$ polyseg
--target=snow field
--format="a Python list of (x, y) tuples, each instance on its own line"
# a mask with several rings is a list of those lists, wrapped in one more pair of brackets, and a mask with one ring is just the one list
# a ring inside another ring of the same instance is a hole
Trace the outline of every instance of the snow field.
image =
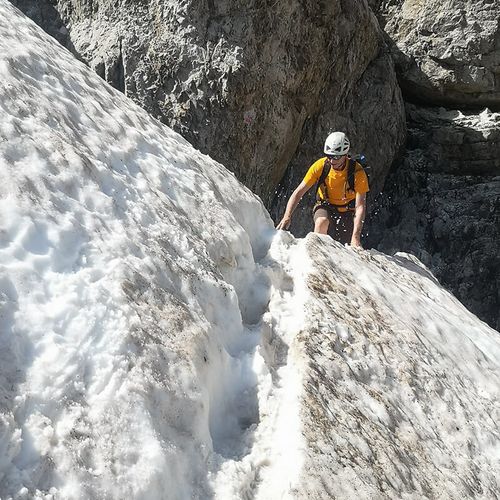
[[(299, 445), (298, 424), (293, 408), (300, 385), (283, 337), (300, 324), (300, 301), (293, 289), (293, 273), (283, 276), (279, 259), (290, 259), (289, 244), (277, 239), (269, 217), (260, 201), (238, 183), (235, 177), (104, 83), (9, 4), (0, 0), (0, 168), (0, 376), (0, 498), (84, 499), (89, 498), (242, 498), (261, 487), (263, 499), (269, 483), (278, 497), (291, 488), (300, 460), (289, 449), (291, 442)], [(292, 468), (283, 485), (269, 471), (285, 465)], [(279, 290), (286, 281), (290, 289), (283, 295)]]
[[(311, 368), (303, 377), (307, 401), (303, 418), (303, 428), (308, 444), (303, 470), (309, 480), (300, 483), (299, 498), (325, 489), (338, 498), (495, 498), (500, 490), (498, 471), (500, 465), (498, 452), (500, 404), (500, 340), (497, 333), (465, 309), (463, 305), (441, 286), (427, 269), (410, 254), (387, 256), (374, 251), (360, 251), (343, 247), (327, 238), (312, 234), (304, 238), (309, 259), (314, 263), (307, 277), (311, 300), (306, 303), (307, 316), (302, 337)], [(323, 423), (321, 433), (311, 428), (319, 422)]]

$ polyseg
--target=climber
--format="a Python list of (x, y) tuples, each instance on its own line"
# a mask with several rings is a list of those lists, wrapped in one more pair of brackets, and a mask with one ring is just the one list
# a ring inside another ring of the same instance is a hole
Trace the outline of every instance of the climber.
[(318, 160), (310, 167), (303, 180), (289, 198), (283, 218), (277, 225), (277, 229), (288, 229), (291, 221), (292, 214), (306, 192), (316, 183), (316, 203), (313, 209), (314, 231), (323, 234), (328, 234), (334, 239), (355, 247), (361, 247), (361, 233), (366, 211), (366, 194), (369, 190), (368, 179), (363, 167), (357, 162), (349, 157), (350, 143), (344, 132), (334, 132), (329, 135), (325, 141), (324, 150), (326, 156)]

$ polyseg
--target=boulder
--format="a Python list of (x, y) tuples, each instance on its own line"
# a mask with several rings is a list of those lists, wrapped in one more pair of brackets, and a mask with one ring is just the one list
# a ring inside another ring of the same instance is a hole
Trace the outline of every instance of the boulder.
[(496, 329), (500, 329), (500, 271), (500, 256), (498, 252), (500, 245), (500, 161), (498, 157), (500, 126), (500, 114), (486, 110), (476, 115), (465, 115), (459, 111), (420, 107), (408, 105), (409, 132), (408, 149), (402, 162), (390, 175), (383, 196), (378, 202), (370, 227), (369, 242), (381, 251), (389, 253), (400, 251), (411, 252), (430, 267), (440, 281), (447, 287), (473, 312)]
[[(275, 189), (302, 141), (306, 146), (299, 154), (311, 161), (310, 148), (320, 144), (328, 128), (343, 126), (355, 131), (360, 144), (389, 151), (394, 138), (372, 138), (364, 123), (385, 119), (386, 114), (399, 115), (402, 109), (390, 68), (388, 82), (378, 73), (379, 82), (369, 82), (365, 74), (382, 47), (382, 36), (376, 19), (366, 2), (355, 2), (347, 9), (340, 0), (323, 3), (308, 1), (276, 2), (269, 6), (257, 0), (249, 2), (207, 1), (163, 2), (124, 2), (118, 7), (114, 1), (58, 0), (51, 9), (58, 14), (47, 19), (40, 13), (45, 10), (32, 0), (12, 0), (50, 32), (68, 29), (66, 45), (110, 83), (124, 92), (152, 114), (178, 131), (197, 147), (224, 164), (269, 204)], [(378, 103), (375, 115), (368, 120), (352, 119), (363, 112), (356, 97), (362, 87), (366, 98), (376, 102), (382, 95), (390, 100)], [(387, 169), (393, 159), (387, 153), (380, 167), (381, 172)], [(397, 135), (401, 137), (403, 125), (399, 123)], [(391, 64), (386, 58), (384, 68)]]
[(406, 95), (412, 99), (430, 104), (445, 105), (449, 107), (500, 107), (500, 25), (498, 21), (500, 17), (500, 2), (488, 0), (453, 0), (445, 2), (438, 0), (387, 0), (380, 2), (373, 1), (371, 5), (378, 8), (379, 16), (388, 36), (393, 41), (392, 50), (398, 69), (401, 85)]

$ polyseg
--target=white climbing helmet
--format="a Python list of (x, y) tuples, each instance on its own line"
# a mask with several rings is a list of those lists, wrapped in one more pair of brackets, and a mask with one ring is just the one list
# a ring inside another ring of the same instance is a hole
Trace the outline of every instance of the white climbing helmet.
[(325, 155), (346, 155), (350, 148), (350, 141), (343, 132), (335, 132), (330, 134), (325, 141), (324, 150)]

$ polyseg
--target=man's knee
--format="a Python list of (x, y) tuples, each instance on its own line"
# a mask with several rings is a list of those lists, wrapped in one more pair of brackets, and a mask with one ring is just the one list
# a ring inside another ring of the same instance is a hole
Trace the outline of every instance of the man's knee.
[(316, 233), (327, 234), (329, 226), (329, 218), (327, 217), (317, 217), (315, 221), (315, 226), (314, 230)]

